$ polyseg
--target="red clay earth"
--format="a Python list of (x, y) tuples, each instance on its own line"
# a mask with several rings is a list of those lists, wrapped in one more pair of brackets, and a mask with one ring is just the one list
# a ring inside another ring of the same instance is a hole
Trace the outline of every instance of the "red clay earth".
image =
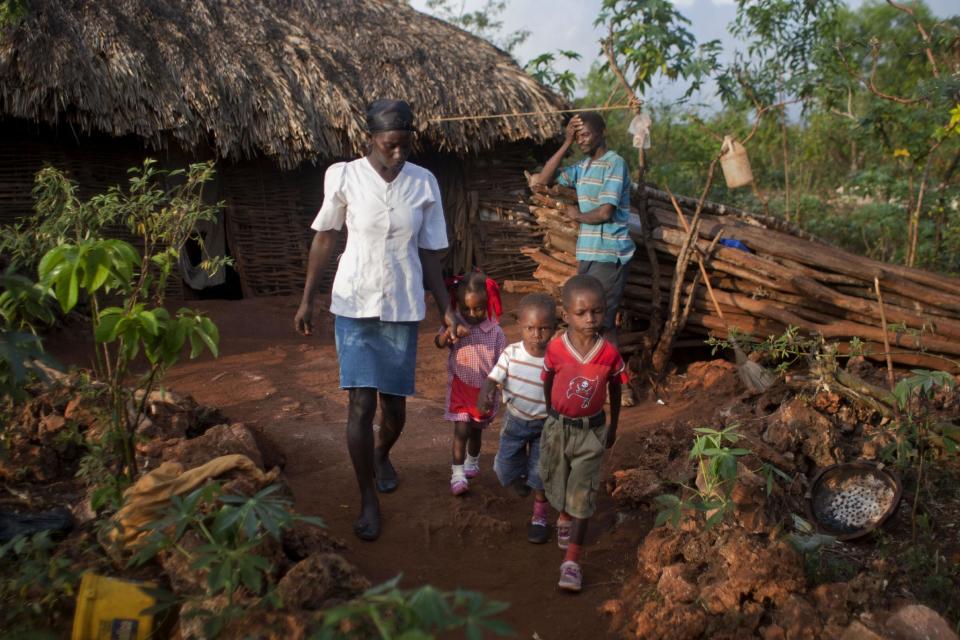
[[(209, 314), (221, 331), (221, 357), (182, 362), (169, 373), (164, 385), (177, 392), (192, 395), (198, 402), (219, 408), (231, 421), (242, 421), (253, 427), (285, 458), (284, 476), (293, 491), (298, 511), (323, 517), (331, 533), (347, 541), (350, 549), (343, 554), (375, 583), (402, 573), (405, 588), (428, 583), (447, 589), (463, 587), (512, 604), (503, 617), (514, 626), (520, 638), (607, 638), (609, 619), (598, 610), (602, 602), (618, 596), (624, 582), (635, 572), (637, 547), (652, 525), (652, 512), (642, 511), (618, 516), (614, 500), (603, 490), (589, 534), (584, 558), (585, 588), (579, 596), (560, 593), (556, 587), (561, 554), (553, 542), (537, 546), (525, 541), (531, 502), (500, 486), (492, 469), (501, 420), (497, 419), (485, 435), (480, 474), (465, 497), (451, 497), (448, 490), (451, 426), (442, 420), (446, 378), (445, 353), (431, 344), (438, 323), (434, 314), (421, 325), (417, 377), (418, 394), (408, 401), (407, 427), (392, 456), (402, 481), (396, 493), (380, 497), (385, 524), (382, 537), (372, 544), (355, 540), (351, 526), (357, 514), (358, 494), (344, 438), (346, 394), (340, 390), (330, 316), (314, 336), (302, 337), (294, 332), (292, 321), (298, 301), (292, 298), (263, 298), (238, 301), (194, 301), (190, 305)], [(644, 434), (658, 423), (712, 416), (715, 405), (701, 396), (663, 406), (650, 399), (622, 413), (619, 441), (604, 462), (604, 480), (615, 469), (634, 466), (644, 451)], [(47, 341), (51, 352), (68, 362), (84, 365), (76, 356), (87, 351), (66, 335), (77, 336), (79, 326)], [(509, 341), (519, 340), (519, 332), (508, 312), (502, 322)], [(507, 295), (504, 308), (511, 311), (520, 297)]]

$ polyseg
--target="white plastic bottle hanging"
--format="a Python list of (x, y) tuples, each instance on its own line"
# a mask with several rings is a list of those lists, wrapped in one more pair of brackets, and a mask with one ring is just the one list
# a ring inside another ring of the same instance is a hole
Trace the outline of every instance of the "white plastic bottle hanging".
[(644, 112), (634, 116), (628, 126), (628, 131), (633, 137), (633, 146), (638, 149), (647, 149), (651, 148), (650, 128), (652, 123), (650, 116)]
[(753, 177), (746, 149), (743, 145), (728, 135), (724, 137), (721, 148), (720, 163), (728, 188), (737, 188), (753, 183)]

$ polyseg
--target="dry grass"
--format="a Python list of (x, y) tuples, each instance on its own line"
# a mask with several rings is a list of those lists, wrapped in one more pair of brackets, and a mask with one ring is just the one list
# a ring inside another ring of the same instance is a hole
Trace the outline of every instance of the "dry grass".
[[(561, 109), (563, 101), (526, 75), (506, 53), (458, 28), (419, 13), (401, 2), (388, 0), (122, 0), (84, 3), (78, 0), (30, 0), (26, 18), (0, 36), (0, 115), (93, 132), (139, 136), (160, 149), (172, 143), (196, 153), (235, 160), (265, 154), (287, 169), (320, 158), (346, 158), (360, 151), (364, 142), (363, 108), (371, 99), (399, 96), (411, 102), (421, 123), (441, 115)], [(425, 128), (420, 143), (440, 151), (462, 154), (489, 150), (497, 143), (525, 140), (541, 143), (562, 133), (559, 116), (532, 117), (435, 124)]]

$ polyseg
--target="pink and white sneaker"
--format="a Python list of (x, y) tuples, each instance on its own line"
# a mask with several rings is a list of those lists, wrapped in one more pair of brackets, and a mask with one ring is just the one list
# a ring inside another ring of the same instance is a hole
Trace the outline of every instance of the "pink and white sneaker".
[(559, 548), (565, 550), (569, 546), (571, 537), (572, 521), (568, 520), (558, 520), (556, 524), (557, 542)]
[(469, 483), (466, 477), (460, 476), (453, 476), (450, 481), (450, 490), (452, 495), (457, 496), (465, 494), (469, 488)]
[(479, 475), (480, 471), (479, 462), (478, 460), (474, 462), (467, 460), (463, 465), (466, 478), (472, 479)]
[(581, 591), (582, 587), (582, 572), (580, 567), (576, 562), (570, 561), (566, 561), (561, 564), (560, 571), (560, 577), (558, 583), (558, 587), (562, 590), (577, 593)]

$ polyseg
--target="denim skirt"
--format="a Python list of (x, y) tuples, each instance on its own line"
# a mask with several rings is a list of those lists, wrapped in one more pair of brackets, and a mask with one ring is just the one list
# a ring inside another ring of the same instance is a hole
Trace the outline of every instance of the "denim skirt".
[(335, 320), (335, 341), (339, 364), (340, 385), (341, 389), (360, 388), (374, 388), (385, 394), (407, 396), (414, 395), (417, 343), (419, 322), (386, 322), (376, 318), (352, 318), (336, 315)]

